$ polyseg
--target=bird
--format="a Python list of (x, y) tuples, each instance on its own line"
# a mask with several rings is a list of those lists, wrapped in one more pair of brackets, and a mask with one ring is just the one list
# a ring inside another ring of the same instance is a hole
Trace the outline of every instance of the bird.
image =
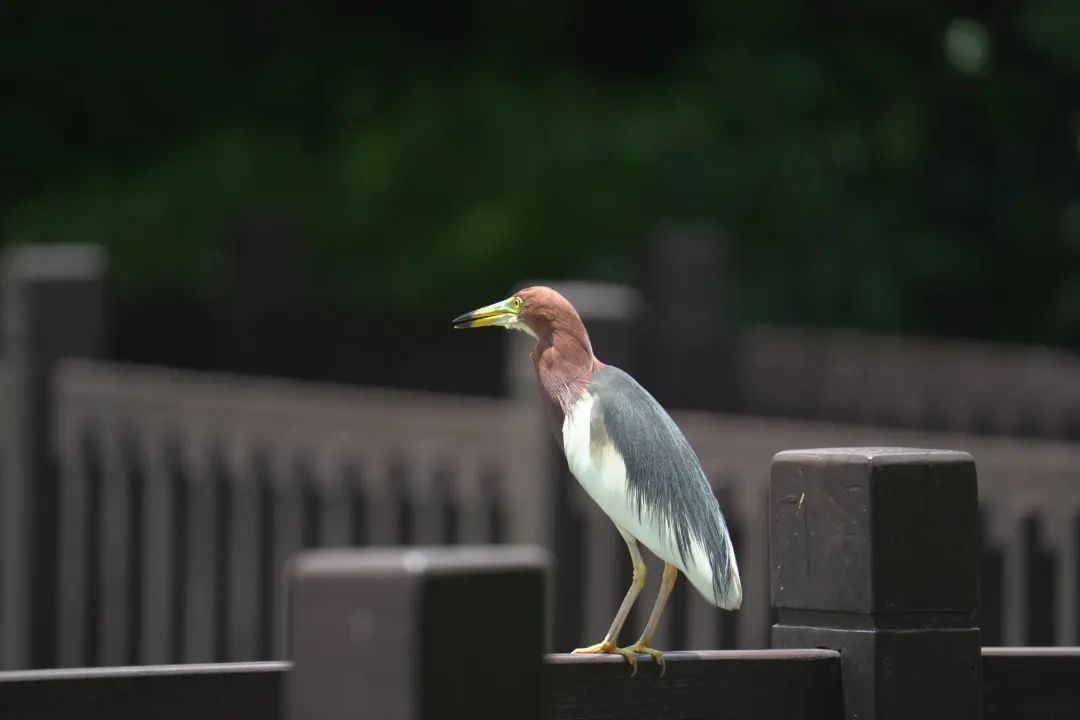
[[(550, 287), (534, 286), (522, 289), (505, 300), (473, 310), (451, 321), (455, 329), (491, 326), (524, 332), (534, 340), (532, 359), (548, 421), (573, 476), (612, 522), (629, 549), (633, 569), (631, 584), (602, 642), (573, 650), (573, 654), (617, 654), (626, 658), (636, 676), (638, 655), (652, 655), (662, 676), (666, 670), (663, 653), (650, 645), (680, 571), (711, 605), (734, 611), (742, 605), (742, 588), (732, 540), (720, 507), (695, 452), (675, 422), (652, 395), (622, 369), (603, 363), (595, 356), (587, 330), (578, 312), (566, 298)], [(640, 638), (632, 646), (618, 647), (618, 638), (634, 603), (645, 586), (647, 571), (639, 545), (643, 545), (665, 563), (659, 593)]]

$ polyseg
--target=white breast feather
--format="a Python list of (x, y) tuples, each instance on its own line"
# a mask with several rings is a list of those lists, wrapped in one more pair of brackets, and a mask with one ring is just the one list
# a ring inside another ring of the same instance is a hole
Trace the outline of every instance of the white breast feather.
[(707, 555), (696, 536), (692, 541), (690, 562), (684, 563), (679, 555), (674, 534), (647, 512), (640, 519), (629, 498), (625, 465), (620, 454), (612, 444), (605, 443), (602, 453), (595, 457), (591, 451), (591, 421), (593, 397), (587, 391), (565, 417), (562, 430), (564, 450), (570, 470), (586, 492), (612, 520), (619, 527), (628, 532), (661, 559), (679, 568), (703, 596), (713, 604), (719, 604), (713, 593), (712, 574)]

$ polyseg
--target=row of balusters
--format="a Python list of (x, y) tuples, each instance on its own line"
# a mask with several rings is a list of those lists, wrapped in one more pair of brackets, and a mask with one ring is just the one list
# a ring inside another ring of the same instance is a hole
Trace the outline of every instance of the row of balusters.
[[(409, 472), (416, 472), (404, 453), (387, 457), (377, 468), (369, 459), (346, 462), (336, 469), (341, 481), (330, 491), (316, 480), (315, 461), (300, 453), (284, 469), (271, 461), (272, 448), (255, 448), (242, 464), (242, 478), (221, 445), (206, 447), (205, 467), (195, 472), (178, 444), (164, 443), (153, 453), (140, 446), (137, 434), (122, 438), (119, 449), (87, 433), (70, 456), (61, 458), (60, 564), (57, 643), (60, 665), (70, 666), (272, 659), (283, 655), (284, 566), (289, 556), (302, 548), (426, 543), (501, 542), (506, 538), (505, 514), (500, 507), (499, 475), (490, 467), (477, 480), (483, 494), (479, 511), (474, 497), (467, 512), (453, 491), (455, 468), (451, 462), (431, 470), (430, 487), (437, 490), (420, 509), (407, 492)], [(385, 474), (376, 494), (364, 475), (372, 471)], [(123, 453), (122, 463), (109, 454)]]
[[(477, 522), (475, 507), (466, 517), (453, 491), (455, 464), (450, 460), (432, 470), (430, 487), (444, 490), (421, 512), (405, 490), (408, 474), (417, 472), (405, 452), (389, 457), (377, 471), (385, 473), (391, 497), (379, 496), (377, 509), (363, 473), (372, 471), (372, 463), (361, 460), (339, 466), (342, 493), (327, 493), (317, 480), (313, 459), (298, 453), (284, 471), (270, 460), (273, 448), (255, 448), (238, 469), (221, 444), (205, 447), (205, 465), (196, 478), (179, 444), (166, 442), (149, 452), (136, 432), (111, 443), (86, 432), (61, 460), (61, 503), (68, 502), (58, 525), (60, 561), (57, 646), (61, 666), (271, 659), (284, 654), (282, 570), (287, 557), (300, 548), (323, 546), (506, 541), (507, 516), (499, 487), (507, 478), (490, 466), (479, 481), (484, 490), (483, 522)], [(598, 510), (563, 497), (556, 511), (555, 650), (590, 643), (602, 634), (630, 581), (630, 562), (624, 544)], [(1026, 583), (1025, 644), (1047, 645), (1079, 642), (1080, 638), (1061, 638), (1055, 627), (1057, 594), (1054, 554), (1041, 540), (1039, 519), (1027, 517), (1022, 532)], [(679, 582), (671, 601), (657, 643), (672, 648), (736, 648), (738, 615), (709, 608), (685, 582)], [(1002, 644), (1004, 555), (999, 548), (982, 544), (980, 621), (985, 645)], [(748, 530), (741, 518), (728, 514), (737, 549), (768, 540)], [(627, 634), (641, 627), (653, 601), (654, 582), (640, 600)], [(720, 488), (722, 506), (731, 507), (728, 488)], [(1073, 543), (1080, 542), (1080, 521), (1074, 524)], [(652, 564), (652, 578), (659, 578), (659, 565)]]

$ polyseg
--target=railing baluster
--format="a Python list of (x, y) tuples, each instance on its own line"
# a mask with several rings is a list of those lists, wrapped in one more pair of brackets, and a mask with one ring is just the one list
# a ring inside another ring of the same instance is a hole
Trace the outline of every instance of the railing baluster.
[(743, 528), (741, 542), (736, 548), (744, 596), (742, 608), (736, 613), (736, 646), (740, 648), (763, 648), (769, 646), (770, 621), (769, 616), (768, 531), (768, 505), (767, 474), (763, 468), (744, 467), (740, 473), (740, 477), (755, 480), (735, 484), (734, 506), (732, 510)]
[(1061, 497), (1062, 505), (1043, 514), (1046, 519), (1045, 524), (1044, 538), (1054, 555), (1055, 570), (1054, 631), (1054, 645), (1071, 646), (1077, 643), (1077, 626), (1076, 622), (1077, 604), (1077, 551), (1073, 520), (1072, 503)]
[(478, 544), (490, 542), (490, 520), (482, 480), (481, 467), (475, 459), (467, 456), (460, 456), (454, 470), (455, 498), (459, 521), (459, 539), (462, 544)]
[[(583, 599), (585, 604), (583, 629), (584, 635), (580, 641), (582, 645), (590, 645), (600, 640), (608, 629), (622, 599), (617, 586), (621, 584), (617, 569), (619, 565), (615, 562), (618, 551), (626, 552), (625, 545), (611, 521), (579, 486), (573, 491), (584, 513), (586, 547), (580, 549), (584, 554), (584, 584), (582, 588)], [(627, 623), (627, 636), (634, 630), (628, 626), (644, 627), (644, 620)], [(642, 597), (634, 609), (634, 614), (640, 614), (640, 602), (647, 593), (642, 591)], [(647, 555), (648, 551), (642, 548), (643, 554)], [(629, 577), (625, 583), (629, 586)]]
[(230, 467), (230, 490), (231, 496), (227, 551), (228, 586), (227, 595), (227, 653), (229, 661), (249, 661), (258, 659), (259, 609), (259, 567), (260, 505), (259, 478), (255, 468), (252, 448), (239, 439), (234, 439), (230, 445), (229, 459)]
[(719, 611), (696, 592), (688, 592), (689, 599), (687, 609), (687, 650), (696, 650), (716, 649), (716, 638), (718, 634), (719, 616)]
[(364, 468), (361, 480), (363, 484), (367, 517), (368, 545), (388, 545), (397, 544), (399, 520), (398, 507), (392, 486), (388, 459), (378, 450), (372, 449), (364, 453)]
[(187, 440), (184, 456), (190, 495), (186, 540), (188, 549), (188, 576), (185, 583), (186, 591), (187, 625), (182, 656), (185, 662), (209, 662), (213, 660), (214, 644), (214, 587), (216, 583), (215, 565), (218, 559), (215, 553), (216, 514), (217, 510), (215, 479), (210, 467), (209, 449), (205, 438), (192, 435)]
[(87, 514), (89, 509), (86, 468), (83, 443), (85, 428), (88, 423), (84, 417), (76, 417), (74, 409), (69, 406), (63, 407), (58, 414), (61, 424), (58, 435), (60, 512), (59, 577), (58, 658), (60, 667), (79, 667), (87, 664), (86, 649), (86, 629), (87, 579), (86, 552), (89, 524)]
[(406, 490), (413, 519), (413, 537), (409, 539), (411, 544), (430, 545), (438, 544), (442, 541), (444, 524), (442, 498), (446, 490), (435, 483), (437, 470), (437, 457), (432, 448), (424, 446), (416, 447), (406, 463)]
[[(686, 592), (687, 599), (686, 612), (686, 649), (690, 650), (703, 649), (716, 649), (716, 638), (718, 634), (719, 616), (720, 611), (708, 602), (695, 590), (688, 588)], [(724, 488), (723, 484), (718, 486), (717, 481), (721, 479), (720, 475), (713, 472), (711, 468), (706, 465), (706, 471), (713, 485), (714, 492), (719, 494)], [(684, 583), (688, 582), (685, 577), (680, 577), (677, 582)]]
[(303, 492), (296, 476), (294, 463), (298, 458), (292, 443), (287, 443), (280, 448), (271, 468), (273, 488), (273, 545), (271, 570), (274, 574), (271, 595), (271, 646), (274, 659), (282, 659), (286, 656), (285, 635), (285, 598), (284, 587), (277, 579), (283, 571), (289, 558), (302, 548), (303, 522)]
[(1026, 546), (1022, 516), (1015, 504), (1010, 504), (1005, 507), (995, 507), (989, 517), (989, 527), (995, 543), (1002, 549), (1003, 607), (1002, 635), (1005, 645), (1017, 646), (1025, 644), (1026, 634), (1027, 600), (1026, 596), (1028, 571), (1025, 552)]
[(111, 411), (102, 418), (102, 437), (103, 471), (102, 485), (101, 554), (100, 565), (102, 572), (100, 611), (101, 643), (100, 662), (106, 665), (121, 665), (127, 663), (128, 640), (130, 618), (129, 599), (128, 544), (131, 540), (129, 530), (129, 515), (130, 489), (123, 454), (121, 421)]
[(324, 546), (347, 546), (351, 545), (352, 529), (350, 498), (346, 485), (340, 452), (324, 452), (317, 462), (315, 478), (320, 507), (319, 528), (319, 543)]
[(512, 499), (517, 496), (507, 486), (506, 476), (512, 473), (511, 469), (504, 465), (500, 468), (480, 469), (479, 482), (487, 518), (488, 536), (487, 542), (502, 544), (512, 542), (508, 525), (512, 524), (513, 520), (517, 516), (512, 505)]
[(165, 434), (159, 429), (151, 429), (141, 434), (140, 449), (146, 471), (146, 488), (144, 498), (144, 531), (143, 571), (144, 583), (142, 623), (142, 662), (150, 664), (165, 664), (171, 660), (171, 624), (173, 617), (173, 603), (178, 600), (172, 595), (175, 569), (173, 562), (177, 530), (175, 521), (174, 492), (167, 467)]

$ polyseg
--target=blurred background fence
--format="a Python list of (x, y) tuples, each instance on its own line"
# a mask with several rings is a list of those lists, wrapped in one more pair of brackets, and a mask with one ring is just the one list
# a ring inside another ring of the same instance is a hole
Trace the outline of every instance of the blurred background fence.
[[(555, 550), (554, 648), (567, 649), (597, 639), (630, 578), (628, 559), (611, 525), (570, 479), (537, 406), (527, 340), (516, 334), (503, 338), (503, 398), (320, 383), (117, 363), (105, 359), (107, 262), (93, 246), (25, 246), (4, 256), (2, 307), (4, 318), (0, 440), (0, 665), (5, 668), (270, 659), (283, 657), (282, 560), (300, 548), (322, 545), (537, 542)], [(797, 447), (876, 444), (966, 449), (978, 459), (983, 527), (982, 620), (985, 645), (1077, 644), (1080, 618), (1080, 443), (1080, 366), (1074, 357), (1042, 350), (772, 328), (702, 334), (693, 320), (718, 285), (692, 274), (703, 265), (690, 242), (669, 241), (666, 261), (638, 288), (577, 282), (557, 285), (583, 313), (599, 357), (636, 373), (669, 406), (700, 456), (731, 523), (745, 585), (745, 607), (735, 614), (715, 610), (680, 583), (656, 644), (667, 648), (766, 647), (769, 623), (767, 469), (775, 451)], [(635, 610), (635, 624), (643, 623), (646, 603)]]

